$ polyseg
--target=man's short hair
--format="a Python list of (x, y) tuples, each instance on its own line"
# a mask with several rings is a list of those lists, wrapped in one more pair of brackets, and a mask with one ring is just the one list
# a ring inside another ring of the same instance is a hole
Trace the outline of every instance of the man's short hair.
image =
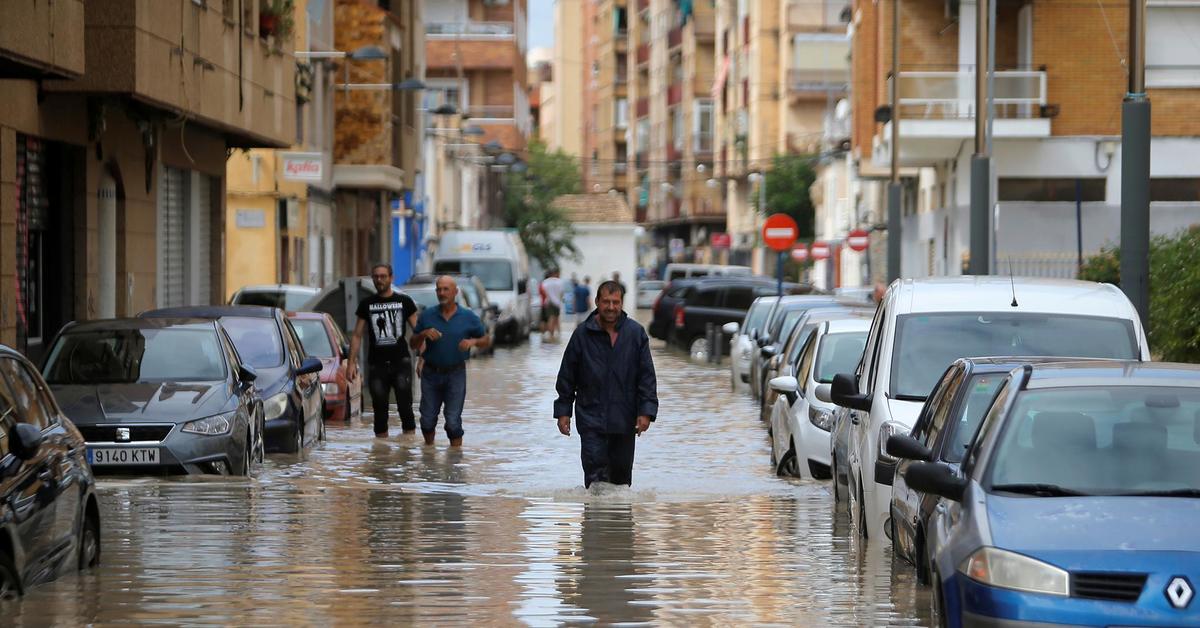
[(381, 262), (374, 264), (371, 268), (371, 274), (374, 274), (374, 271), (379, 268), (385, 268), (387, 271), (389, 276), (394, 276), (393, 268), (391, 264)]
[(619, 282), (612, 280), (607, 280), (599, 284), (597, 291), (597, 300), (605, 293), (611, 294), (614, 293), (619, 293), (623, 300), (625, 296), (626, 292), (624, 285)]

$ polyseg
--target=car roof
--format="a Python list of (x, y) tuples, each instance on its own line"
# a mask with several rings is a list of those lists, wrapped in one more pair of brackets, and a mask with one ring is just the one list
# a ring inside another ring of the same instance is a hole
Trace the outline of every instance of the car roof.
[(290, 318), (304, 320), (325, 320), (329, 315), (323, 312), (297, 311), (286, 312), (286, 316)]
[(256, 285), (244, 286), (238, 290), (239, 293), (246, 292), (277, 292), (281, 291), (314, 294), (320, 292), (320, 289), (310, 286), (290, 284), (274, 284), (272, 285)]
[(277, 308), (253, 305), (213, 305), (209, 306), (188, 306), (161, 308), (140, 313), (139, 318), (177, 318), (182, 317), (205, 318), (219, 318), (230, 316), (253, 318), (274, 318)]
[(215, 329), (216, 322), (211, 318), (191, 317), (157, 317), (153, 318), (125, 318), (103, 319), (84, 321), (73, 324), (64, 330), (64, 333), (82, 332), (98, 330), (110, 331), (123, 330), (181, 328), (202, 329), (211, 330)]
[(1033, 365), (1030, 369), (1030, 375), (1025, 388), (1035, 389), (1080, 386), (1128, 386), (1189, 387), (1200, 388), (1200, 365), (1124, 360), (1075, 360)]
[(852, 317), (841, 317), (825, 321), (825, 334), (836, 333), (864, 331), (869, 331), (872, 321), (870, 317), (850, 316)]
[[(962, 276), (897, 280), (889, 290), (896, 313), (998, 311), (1080, 314), (1133, 318), (1136, 314), (1130, 302), (1120, 290), (1110, 284), (1061, 279), (994, 276)], [(1014, 293), (1018, 305), (1013, 307)]]

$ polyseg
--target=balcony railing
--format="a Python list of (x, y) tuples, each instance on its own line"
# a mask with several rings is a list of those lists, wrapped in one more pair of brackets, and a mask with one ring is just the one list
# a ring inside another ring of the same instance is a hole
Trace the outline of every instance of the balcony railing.
[(638, 46), (636, 54), (636, 62), (639, 64), (643, 64), (649, 62), (650, 52), (650, 48), (649, 44), (642, 44)]
[(787, 21), (789, 30), (793, 32), (845, 32), (851, 16), (849, 2), (845, 0), (797, 0), (787, 6)]
[(672, 49), (678, 47), (682, 44), (682, 27), (674, 27), (668, 33), (668, 47)]
[(682, 89), (682, 84), (677, 82), (669, 85), (667, 92), (667, 101), (669, 106), (681, 102), (683, 90)]
[(638, 99), (637, 98), (635, 110), (637, 118), (642, 118), (648, 116), (649, 110), (649, 100), (646, 96)]
[(512, 38), (515, 33), (515, 25), (511, 22), (485, 22), (467, 21), (465, 22), (430, 22), (425, 24), (425, 31), (427, 36), (474, 37), (501, 38), (505, 39)]
[[(901, 118), (914, 119), (973, 119), (975, 112), (975, 74), (973, 70), (963, 71), (916, 71), (900, 73), (899, 105)], [(1020, 70), (996, 71), (993, 79), (995, 112), (996, 118), (1028, 118), (1041, 116), (1041, 106), (1046, 104), (1046, 75), (1045, 71)], [(893, 83), (889, 78), (888, 84), (889, 94)]]
[(461, 112), (464, 116), (476, 121), (489, 119), (512, 120), (515, 118), (515, 108), (510, 105), (472, 105), (462, 108)]
[(850, 77), (848, 70), (830, 69), (790, 69), (788, 73), (788, 91), (795, 93), (818, 92), (822, 93), (831, 92), (847, 92)]

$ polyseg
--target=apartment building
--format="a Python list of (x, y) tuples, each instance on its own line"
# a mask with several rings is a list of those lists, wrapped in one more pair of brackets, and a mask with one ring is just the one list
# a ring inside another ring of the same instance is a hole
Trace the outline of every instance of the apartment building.
[(226, 154), (234, 148), (291, 146), (296, 135), (296, 63), (275, 22), (262, 18), (260, 3), (111, 0), (6, 3), (0, 31), (0, 89), (5, 95), (0, 117), (0, 281), (12, 289), (0, 305), (0, 341), (38, 358), (50, 337), (69, 320), (131, 315), (153, 307), (221, 302), (225, 294), (223, 221), (225, 216)]
[[(581, 45), (581, 41), (590, 41), (583, 34), (585, 30), (585, 10), (591, 11), (591, 2), (572, 0), (556, 0), (554, 4), (555, 33), (562, 35), (555, 37), (552, 61), (552, 82), (549, 90), (544, 90), (542, 96), (542, 113), (550, 123), (543, 125), (542, 139), (550, 150), (560, 150), (571, 156), (580, 157), (584, 155), (583, 145), (585, 133), (584, 118), (585, 76), (588, 66), (585, 56), (588, 47)], [(583, 39), (572, 36), (578, 33)], [(587, 28), (591, 29), (591, 23), (587, 22)]]
[(600, 0), (584, 3), (584, 63), (582, 68), (584, 88), (583, 117), (583, 175), (584, 189), (591, 192), (603, 192), (627, 196), (628, 168), (627, 150), (630, 119), (628, 79), (629, 75), (629, 0)]
[(645, 225), (652, 246), (645, 264), (662, 267), (668, 260), (703, 261), (714, 259), (710, 242), (711, 235), (725, 232), (726, 215), (719, 189), (709, 184), (714, 162), (714, 104), (710, 93), (715, 77), (715, 4), (682, 0), (631, 0), (628, 4), (629, 43), (627, 92), (632, 112), (632, 130), (626, 144), (628, 194), (639, 222)]
[(766, 212), (758, 210), (758, 198), (776, 154), (800, 154), (813, 156), (815, 167), (822, 168), (835, 159), (843, 139), (834, 120), (836, 105), (849, 95), (849, 0), (743, 0), (718, 3), (717, 44), (718, 73), (712, 89), (716, 98), (717, 152), (716, 177), (725, 199), (731, 243), (730, 263), (748, 264), (765, 273), (775, 261), (765, 254), (758, 236)]
[[(992, 271), (1073, 276), (1076, 246), (1088, 252), (1118, 241), (1121, 175), (1120, 106), (1126, 90), (1127, 10), (1123, 5), (1074, 3), (1066, 0), (1037, 0), (997, 5), (995, 52), (992, 191), (995, 202)], [(894, 149), (890, 144), (891, 124), (899, 122), (898, 160), (916, 176), (905, 178), (902, 275), (915, 276), (963, 273), (968, 257), (970, 168), (975, 114), (975, 3), (907, 0), (900, 3), (899, 104), (895, 117), (882, 107), (888, 100), (893, 2), (856, 2), (854, 6), (853, 76), (854, 150), (860, 176), (879, 176), (890, 164)], [(1200, 101), (1200, 72), (1194, 62), (1200, 55), (1200, 7), (1188, 1), (1150, 0), (1147, 10), (1147, 90), (1153, 109), (1151, 160), (1151, 229), (1166, 234), (1200, 219), (1200, 119), (1191, 113)]]
[(366, 274), (372, 264), (390, 260), (401, 278), (407, 276), (420, 256), (424, 225), (419, 179), (422, 135), (421, 92), (425, 50), (421, 3), (383, 0), (335, 0), (334, 50), (346, 53), (331, 68), (337, 80), (334, 91), (336, 129), (333, 154), (333, 178), (338, 248), (334, 266), (336, 276)]

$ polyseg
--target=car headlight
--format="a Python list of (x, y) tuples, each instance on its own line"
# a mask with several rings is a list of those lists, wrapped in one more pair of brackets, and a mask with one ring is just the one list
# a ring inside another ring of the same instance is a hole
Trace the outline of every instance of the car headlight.
[(195, 434), (206, 435), (223, 435), (229, 433), (232, 428), (235, 412), (230, 412), (225, 414), (217, 415), (189, 422), (184, 424), (181, 431)]
[(331, 382), (322, 384), (322, 390), (324, 394), (328, 396), (332, 395), (336, 395), (338, 392), (338, 387), (337, 383)]
[(832, 423), (832, 411), (821, 409), (810, 405), (808, 414), (810, 422), (815, 426), (824, 431), (831, 431)]
[(1062, 569), (1027, 556), (993, 547), (982, 547), (965, 560), (959, 567), (960, 572), (973, 580), (986, 585), (1028, 592), (1064, 596), (1069, 595), (1069, 580), (1068, 573)]
[(882, 424), (879, 431), (878, 450), (878, 459), (886, 463), (894, 463), (898, 460), (886, 451), (887, 442), (890, 437), (895, 434), (907, 434), (907, 429), (903, 424), (892, 421), (887, 421)]
[(286, 392), (280, 392), (264, 401), (263, 406), (265, 420), (273, 420), (282, 416), (286, 411), (288, 404), (288, 397)]

